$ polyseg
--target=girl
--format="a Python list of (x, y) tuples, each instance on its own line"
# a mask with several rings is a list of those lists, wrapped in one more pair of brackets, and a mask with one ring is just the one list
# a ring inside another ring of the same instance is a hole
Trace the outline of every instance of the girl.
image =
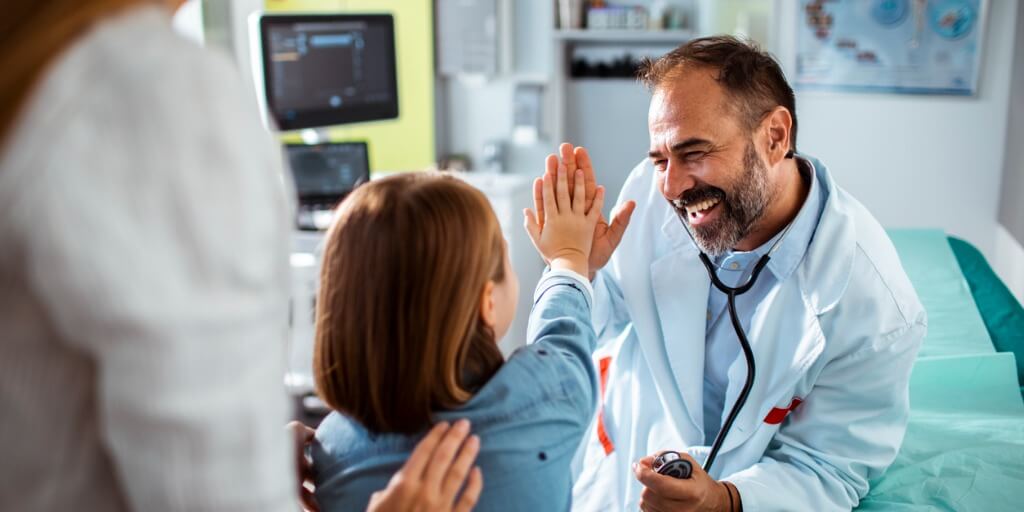
[[(590, 211), (585, 211), (582, 172), (576, 173), (574, 199), (570, 200), (565, 167), (559, 166), (557, 178), (546, 177), (543, 184), (545, 223), (539, 227), (532, 212), (527, 218), (539, 251), (552, 268), (538, 283), (530, 324), (530, 344), (504, 362), (496, 344), (513, 320), (518, 290), (497, 219), (484, 195), (456, 178), (435, 174), (407, 174), (376, 181), (357, 189), (340, 207), (339, 216), (328, 235), (318, 301), (314, 373), (318, 394), (335, 410), (320, 424), (312, 450), (316, 477), (316, 497), (323, 510), (357, 510), (365, 507), (373, 492), (384, 487), (416, 443), (435, 422), (455, 422), (455, 427), (474, 431), (460, 450), (480, 450), (466, 488), (478, 485), (484, 473), (488, 476), (478, 503), (481, 510), (568, 510), (571, 504), (571, 460), (595, 409), (597, 385), (590, 355), (596, 342), (589, 318), (592, 300), (587, 262), (604, 195), (599, 188)], [(462, 483), (454, 480), (442, 486), (458, 488)]]

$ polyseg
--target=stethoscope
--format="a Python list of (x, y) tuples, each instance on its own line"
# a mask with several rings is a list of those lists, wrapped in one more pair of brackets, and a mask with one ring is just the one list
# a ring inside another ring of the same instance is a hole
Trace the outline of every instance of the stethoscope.
[[(716, 437), (709, 453), (703, 465), (703, 471), (709, 473), (724, 440), (752, 390), (755, 376), (755, 361), (749, 341), (739, 319), (735, 303), (736, 297), (747, 292), (753, 287), (762, 271), (785, 238), (793, 224), (792, 221), (783, 231), (767, 252), (759, 258), (746, 282), (742, 285), (737, 287), (728, 286), (719, 279), (714, 265), (705, 252), (700, 252), (699, 257), (707, 272), (713, 286), (726, 295), (731, 322), (741, 345), (748, 369), (745, 383), (736, 401)], [(686, 463), (677, 457), (671, 457), (676, 452), (666, 452), (667, 458), (663, 461), (661, 455), (655, 465), (655, 469), (664, 474), (669, 474), (678, 478), (688, 478), (690, 473), (688, 468), (680, 468), (677, 464)], [(684, 217), (685, 213), (681, 213), (679, 208), (674, 208), (695, 247), (699, 247)], [(659, 470), (659, 464), (664, 470)]]

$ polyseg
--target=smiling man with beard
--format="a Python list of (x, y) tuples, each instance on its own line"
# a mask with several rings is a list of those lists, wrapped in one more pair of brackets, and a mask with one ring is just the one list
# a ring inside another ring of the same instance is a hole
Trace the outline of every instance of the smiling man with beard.
[[(642, 67), (641, 78), (652, 92), (649, 114), (650, 157), (631, 171), (610, 222), (598, 225), (590, 265), (595, 292), (594, 325), (602, 344), (593, 358), (601, 373), (601, 410), (577, 457), (574, 507), (579, 510), (776, 510), (851, 510), (895, 458), (907, 425), (909, 372), (926, 330), (926, 315), (883, 228), (858, 201), (838, 186), (821, 161), (795, 152), (797, 124), (794, 95), (775, 59), (751, 44), (727, 36), (697, 39)], [(708, 472), (701, 469), (751, 372), (729, 313), (725, 294), (713, 285), (700, 258), (702, 252), (724, 286), (738, 287), (747, 282), (759, 260), (771, 251), (769, 260), (748, 292), (735, 297), (736, 317), (750, 343), (756, 370), (749, 393)], [(595, 190), (594, 173), (586, 150), (563, 144), (558, 158), (570, 175), (582, 168), (588, 196)], [(654, 472), (653, 457), (664, 450), (677, 451), (694, 466), (690, 479), (677, 479)]]

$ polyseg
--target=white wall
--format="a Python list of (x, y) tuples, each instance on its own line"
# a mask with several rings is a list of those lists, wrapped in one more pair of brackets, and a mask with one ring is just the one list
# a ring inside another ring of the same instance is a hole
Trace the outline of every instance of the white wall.
[(1016, 48), (1013, 65), (1013, 75), (1010, 86), (1011, 93), (1007, 127), (1007, 144), (1003, 172), (999, 219), (1000, 227), (997, 231), (994, 267), (1020, 301), (1024, 303), (1024, 219), (1024, 143), (1024, 71), (1024, 7), (1018, 7), (1016, 26)]
[(1000, 225), (996, 229), (994, 256), (990, 260), (992, 267), (1020, 303), (1024, 303), (1024, 248), (1004, 226)]
[[(974, 244), (992, 261), (994, 254), (1003, 159), (1007, 144), (1006, 133), (1017, 0), (990, 0), (977, 97), (931, 96), (797, 91), (798, 150), (820, 157), (832, 171), (838, 182), (864, 203), (886, 227), (939, 227)], [(788, 76), (793, 77), (793, 30), (795, 2), (783, 1), (780, 11), (779, 54), (787, 57), (785, 65)]]

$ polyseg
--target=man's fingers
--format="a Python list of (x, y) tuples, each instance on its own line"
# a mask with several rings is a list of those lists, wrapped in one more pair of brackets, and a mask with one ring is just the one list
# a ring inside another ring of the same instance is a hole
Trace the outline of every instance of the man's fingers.
[(466, 481), (467, 476), (479, 451), (480, 445), (480, 439), (476, 436), (470, 436), (463, 444), (456, 458), (452, 464), (444, 478), (441, 489), (441, 493), (442, 503), (449, 504), (455, 502), (455, 497), (458, 491)]
[(608, 232), (609, 240), (613, 246), (617, 246), (621, 239), (629, 223), (631, 216), (635, 209), (636, 205), (635, 201), (629, 201), (619, 207), (616, 211), (612, 213), (612, 218)]
[(575, 172), (576, 175), (575, 184), (573, 188), (572, 207), (572, 211), (579, 214), (586, 214), (585, 206), (586, 200), (584, 187), (583, 172), (578, 169)]
[(558, 177), (556, 190), (557, 206), (557, 211), (560, 213), (566, 213), (571, 212), (571, 203), (569, 195), (568, 176), (567, 170), (564, 164), (560, 164), (558, 170)]
[(593, 202), (590, 208), (587, 212), (588, 216), (596, 217), (599, 219), (602, 214), (602, 210), (604, 205), (605, 195), (605, 187), (598, 187), (595, 194)]
[(650, 489), (645, 488), (641, 493), (641, 505), (643, 510), (655, 512), (670, 512), (680, 510), (686, 510), (692, 508), (693, 504), (685, 501), (668, 499), (659, 495)]
[(422, 440), (417, 445), (400, 471), (410, 478), (416, 480), (420, 479), (437, 445), (449, 428), (448, 422), (440, 422), (434, 426)]
[(566, 166), (569, 190), (573, 192), (575, 183), (575, 172), (578, 167), (575, 157), (573, 144), (568, 143), (562, 143), (559, 147), (559, 151), (561, 162)]
[(597, 185), (596, 178), (591, 160), (588, 153), (584, 147), (576, 147), (574, 151), (577, 168), (581, 169), (584, 173), (585, 193), (587, 200), (586, 207), (588, 212), (590, 209), (595, 196)]
[(566, 165), (567, 170), (573, 175), (578, 166), (575, 157), (573, 144), (568, 143), (562, 143), (559, 147), (559, 152), (562, 163)]
[(431, 458), (429, 465), (425, 470), (423, 476), (424, 485), (429, 489), (440, 489), (442, 480), (453, 463), (458, 450), (469, 433), (470, 425), (467, 420), (463, 419), (458, 421), (451, 427), (438, 444)]
[(572, 167), (575, 169), (576, 165), (574, 153), (574, 147), (571, 143), (564, 142), (559, 145), (559, 154), (561, 161), (568, 166), (572, 161)]
[(467, 483), (459, 500), (455, 505), (454, 512), (470, 512), (476, 504), (482, 490), (483, 484), (483, 478), (482, 473), (479, 467), (474, 467), (470, 473)]
[(648, 465), (637, 463), (633, 468), (635, 477), (644, 487), (663, 498), (670, 499), (679, 499), (683, 500), (690, 497), (689, 487), (693, 485), (692, 480), (677, 479), (671, 476), (661, 475), (657, 473)]

